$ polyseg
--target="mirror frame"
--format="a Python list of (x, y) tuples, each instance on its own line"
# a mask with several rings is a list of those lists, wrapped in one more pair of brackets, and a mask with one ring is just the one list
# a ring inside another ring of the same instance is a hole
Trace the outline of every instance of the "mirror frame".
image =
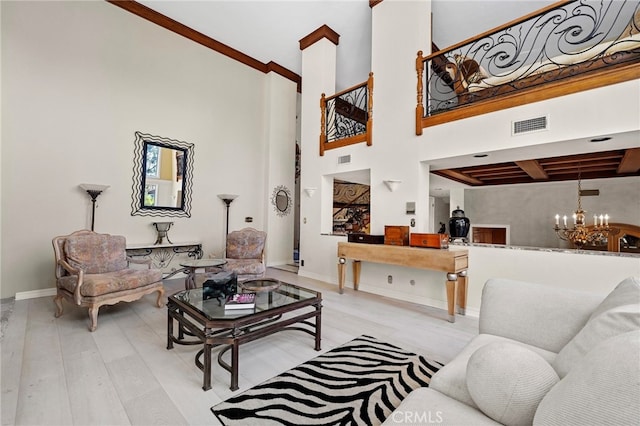
[[(290, 213), (292, 205), (292, 198), (290, 190), (284, 185), (280, 185), (275, 187), (272, 193), (271, 202), (277, 215), (282, 217), (287, 215)], [(284, 195), (286, 198), (287, 204), (284, 209), (280, 209), (277, 202), (279, 195)]]
[[(191, 217), (192, 181), (194, 144), (189, 143), (143, 133), (136, 131), (134, 145), (133, 174), (132, 216), (181, 217)], [(154, 206), (144, 206), (144, 190), (146, 182), (146, 174), (144, 171), (146, 167), (146, 146), (149, 144), (154, 145), (183, 152), (183, 172), (182, 177), (183, 181), (182, 202), (182, 207)]]

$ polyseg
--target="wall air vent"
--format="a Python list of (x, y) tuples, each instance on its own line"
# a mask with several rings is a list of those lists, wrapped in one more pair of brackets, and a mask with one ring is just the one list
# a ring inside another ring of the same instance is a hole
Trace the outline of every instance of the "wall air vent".
[(343, 156), (339, 156), (338, 159), (338, 164), (349, 164), (351, 161), (351, 155), (345, 155)]
[(539, 131), (548, 130), (549, 121), (548, 116), (544, 116), (520, 121), (512, 122), (512, 135), (518, 135), (522, 134), (535, 132)]
[(586, 197), (587, 196), (599, 196), (599, 189), (581, 189), (580, 192), (580, 196)]

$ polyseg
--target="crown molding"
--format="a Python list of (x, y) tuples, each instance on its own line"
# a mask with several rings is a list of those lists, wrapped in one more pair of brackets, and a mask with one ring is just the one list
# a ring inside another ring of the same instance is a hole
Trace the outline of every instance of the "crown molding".
[(197, 43), (246, 65), (263, 73), (274, 72), (296, 83), (298, 92), (301, 92), (301, 77), (294, 72), (272, 61), (266, 64), (235, 49), (201, 33), (150, 8), (133, 0), (105, 0), (108, 2), (138, 16)]
[(339, 43), (339, 34), (333, 30), (325, 24), (320, 27), (311, 33), (300, 40), (299, 41), (300, 46), (300, 50), (303, 50), (310, 46), (321, 39), (326, 38), (337, 46)]

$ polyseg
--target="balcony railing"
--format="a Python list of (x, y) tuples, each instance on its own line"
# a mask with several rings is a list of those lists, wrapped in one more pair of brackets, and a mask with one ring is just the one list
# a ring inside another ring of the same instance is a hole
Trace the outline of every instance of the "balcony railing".
[(416, 119), (416, 134), (421, 134), (424, 127), (463, 118), (628, 80), (640, 78), (640, 0), (581, 0), (577, 1), (561, 1), (490, 31), (424, 57), (418, 52), (416, 67), (418, 77)]
[(332, 149), (363, 142), (371, 147), (372, 141), (373, 73), (370, 73), (367, 81), (329, 97), (323, 93), (320, 100), (321, 116), (320, 149), (320, 156), (324, 155), (325, 150)]

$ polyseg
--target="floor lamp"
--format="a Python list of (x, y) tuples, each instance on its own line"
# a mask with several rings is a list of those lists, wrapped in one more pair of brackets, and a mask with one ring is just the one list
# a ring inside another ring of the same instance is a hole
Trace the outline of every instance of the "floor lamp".
[(91, 231), (94, 231), (96, 201), (98, 196), (105, 190), (110, 187), (108, 185), (86, 184), (80, 184), (79, 187), (87, 192), (91, 198), (92, 205), (91, 224)]
[(232, 201), (238, 197), (238, 195), (230, 194), (218, 194), (218, 197), (225, 203), (226, 207), (226, 231), (225, 236), (224, 255), (226, 258), (226, 242), (227, 236), (229, 232), (229, 208)]

